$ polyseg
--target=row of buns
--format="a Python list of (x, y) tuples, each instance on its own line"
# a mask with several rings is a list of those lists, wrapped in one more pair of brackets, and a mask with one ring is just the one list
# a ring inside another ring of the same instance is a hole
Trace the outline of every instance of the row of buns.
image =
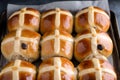
[(76, 15), (76, 19), (78, 16), (78, 18), (75, 22), (75, 26), (78, 26), (75, 29), (78, 34), (76, 39), (75, 40), (75, 51), (74, 55), (77, 60), (82, 62), (78, 65), (78, 72), (79, 70), (78, 76), (78, 80), (117, 80), (116, 74), (113, 68), (113, 71), (111, 71), (112, 67), (111, 64), (107, 64), (110, 62), (105, 58), (107, 57), (112, 54), (108, 54), (111, 53), (112, 53), (113, 48), (113, 44), (111, 39), (108, 35), (107, 33), (106, 33), (110, 26), (110, 17), (104, 13), (104, 11), (98, 8), (94, 9), (94, 7), (89, 7), (83, 10), (79, 13)]
[(85, 58), (89, 55), (96, 51), (101, 54), (107, 57), (111, 55), (113, 50), (113, 44), (111, 39), (108, 34), (103, 32), (101, 33), (96, 34), (95, 40), (91, 33), (78, 34), (74, 39), (72, 36), (72, 35), (64, 31), (55, 30), (55, 31), (48, 32), (43, 35), (41, 41), (40, 39), (41, 37), (39, 33), (24, 29), (19, 29), (15, 31), (13, 31), (11, 32), (6, 35), (3, 40), (1, 44), (1, 49), (2, 53), (6, 59), (10, 61), (13, 60), (17, 59), (21, 59), (32, 62), (38, 59), (40, 54), (40, 56), (42, 60), (55, 56), (60, 56), (65, 57), (71, 60), (74, 54), (75, 57), (79, 62)]
[[(11, 78), (11, 80), (36, 80), (34, 79), (41, 80), (115, 80), (117, 79), (116, 74), (114, 70), (112, 65), (109, 62), (106, 57), (110, 56), (112, 54), (113, 48), (113, 44), (111, 39), (107, 33), (106, 33), (108, 30), (110, 26), (110, 19), (106, 12), (100, 8), (91, 6), (80, 11), (75, 15), (75, 19), (74, 21), (73, 16), (70, 11), (58, 8), (50, 10), (44, 12), (40, 15), (39, 11), (36, 10), (31, 8), (24, 8), (14, 13), (9, 17), (8, 22), (8, 29), (9, 33), (6, 35), (1, 44), (1, 48), (3, 56), (9, 61), (15, 61), (10, 63), (9, 63), (3, 69), (0, 74), (0, 80), (8, 80), (8, 78)], [(28, 62), (33, 62), (39, 58), (39, 56), (42, 60), (42, 62), (39, 67), (38, 72), (37, 79), (36, 76), (36, 70), (35, 66)], [(73, 57), (73, 55), (78, 62), (80, 62), (76, 70), (72, 62), (70, 61)], [(73, 23), (75, 23), (75, 31), (77, 35), (75, 33), (75, 37), (73, 37), (74, 33), (72, 34), (74, 26)], [(40, 31), (40, 33), (44, 36), (42, 36), (36, 31)], [(24, 60), (26, 61), (21, 61)]]
[[(110, 19), (108, 15), (105, 11), (100, 8), (96, 7), (88, 7), (90, 8), (86, 8), (82, 10), (77, 13), (76, 12), (75, 18), (70, 11), (58, 8), (45, 11), (41, 15), (39, 11), (31, 8), (23, 8), (20, 10), (15, 12), (9, 17), (8, 22), (8, 31), (11, 31), (16, 30), (20, 27), (34, 31), (39, 31), (39, 29), (42, 34), (44, 34), (46, 32), (50, 31), (54, 31), (55, 29), (64, 30), (69, 33), (72, 33), (73, 31), (73, 23), (75, 23), (75, 30), (77, 33), (81, 33), (85, 31), (89, 31), (90, 29), (89, 30), (90, 24), (88, 23), (93, 23), (92, 25), (96, 28), (97, 32), (107, 32), (108, 28), (109, 30), (110, 23)], [(90, 11), (91, 9), (91, 13)]]
[(77, 67), (77, 69), (76, 69), (71, 61), (65, 58), (59, 57), (53, 57), (48, 59), (47, 59), (43, 61), (40, 65), (38, 69), (37, 70), (36, 66), (28, 62), (20, 60), (17, 60), (9, 62), (2, 70), (0, 74), (0, 80), (117, 80), (115, 72), (112, 66), (107, 60), (101, 59), (93, 58), (90, 60), (86, 60), (80, 63)]
[[(94, 46), (94, 49), (97, 48), (97, 51), (107, 57), (111, 55), (113, 49), (113, 45), (112, 41), (109, 36), (106, 32), (109, 29), (110, 23), (109, 17), (106, 12), (99, 8), (95, 7), (90, 7), (82, 10), (76, 14), (75, 18), (75, 22), (76, 32), (78, 33), (75, 38), (73, 38), (73, 34), (69, 34), (72, 32), (73, 26), (73, 17), (71, 13), (69, 11), (57, 8), (42, 13), (41, 17), (40, 19), (40, 14), (37, 10), (30, 8), (24, 8), (20, 10), (15, 12), (9, 17), (8, 22), (8, 29), (9, 33), (6, 35), (1, 44), (1, 50), (6, 59), (10, 61), (10, 60), (21, 59), (32, 62), (39, 58), (39, 54), (41, 55), (41, 59), (43, 60), (54, 56), (61, 56), (65, 57), (69, 59), (72, 59), (74, 53), (76, 60), (80, 61), (82, 60), (89, 55), (93, 53), (92, 51)], [(42, 37), (42, 39), (40, 34), (36, 32), (39, 28), (39, 24), (41, 33), (44, 33)], [(95, 33), (91, 33), (91, 29), (90, 25), (93, 25), (93, 30), (92, 32), (96, 31)], [(96, 41), (93, 41), (94, 36), (92, 35), (96, 35)], [(93, 16), (93, 18), (91, 17), (89, 16)], [(96, 44), (94, 45), (93, 45), (91, 44)]]

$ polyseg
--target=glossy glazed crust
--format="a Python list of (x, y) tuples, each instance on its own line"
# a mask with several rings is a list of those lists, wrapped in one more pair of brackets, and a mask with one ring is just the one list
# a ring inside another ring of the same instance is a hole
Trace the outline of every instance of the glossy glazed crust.
[[(58, 57), (52, 57), (54, 58), (50, 58), (46, 60), (45, 60), (41, 63), (39, 67), (39, 71), (37, 80), (75, 80), (75, 75), (70, 73), (73, 72), (74, 74), (74, 66), (71, 61), (67, 60), (69, 59), (64, 58), (60, 57), (62, 58)], [(40, 72), (44, 70), (42, 69), (45, 68), (50, 70), (50, 71), (46, 71), (42, 72)], [(68, 73), (65, 72), (61, 70), (61, 67), (63, 69), (64, 68)], [(51, 69), (51, 66), (56, 66), (53, 68), (56, 68), (51, 70), (50, 69)], [(56, 69), (58, 72), (58, 73), (55, 74), (56, 71), (54, 70)], [(59, 60), (57, 61), (56, 62), (58, 63), (55, 63), (55, 60)], [(60, 69), (60, 73), (59, 74), (59, 69)], [(56, 76), (56, 78), (53, 77)], [(57, 58), (59, 59), (54, 59)], [(62, 66), (59, 66), (60, 65)], [(61, 76), (58, 76), (59, 75)]]
[[(3, 40), (1, 44), (1, 49), (2, 53), (7, 60), (12, 61), (10, 60), (20, 59), (32, 62), (36, 60), (39, 56), (39, 46), (40, 36), (41, 38), (40, 34), (39, 34), (36, 32), (31, 31), (29, 30), (25, 30), (25, 29), (21, 31), (21, 36), (17, 37), (16, 34), (17, 36), (18, 29), (17, 31), (13, 31), (7, 34)], [(17, 47), (14, 46), (17, 45)]]
[[(80, 72), (84, 72), (82, 71), (85, 70), (93, 68), (96, 70), (100, 70), (96, 67), (96, 69), (93, 60), (92, 62), (93, 58), (92, 60), (87, 60), (80, 63), (77, 68), (79, 72), (79, 73), (78, 74), (79, 74), (78, 78), (80, 78), (77, 80), (96, 80), (96, 77), (101, 75), (98, 75), (96, 76), (97, 73), (93, 71), (92, 72), (88, 71), (90, 72), (86, 74), (80, 73)], [(102, 80), (117, 80), (115, 72), (113, 67), (108, 61), (104, 60), (101, 59), (101, 60), (96, 59), (100, 62), (98, 63), (103, 71), (102, 72)], [(105, 71), (103, 70), (108, 69)], [(84, 75), (79, 75), (82, 74)]]
[[(60, 56), (65, 57), (69, 59), (72, 59), (73, 52), (73, 37), (68, 33), (64, 31), (60, 31), (58, 36), (55, 36), (55, 30), (54, 32), (52, 31), (50, 32), (48, 32), (43, 35), (41, 43), (41, 57), (43, 60), (47, 58), (49, 58), (55, 56)], [(58, 41), (54, 41), (56, 40), (54, 39), (59, 37), (59, 40)], [(58, 50), (58, 48), (61, 49), (57, 52), (54, 50), (56, 50), (56, 47)], [(65, 37), (61, 39), (60, 37), (63, 36)], [(53, 38), (51, 37), (53, 36), (56, 38)], [(72, 41), (69, 41), (69, 39), (72, 40)], [(49, 38), (49, 39), (46, 38), (50, 37)], [(56, 45), (57, 43), (57, 47), (56, 46), (55, 48)]]
[[(51, 9), (53, 10), (49, 10), (45, 12), (43, 12), (43, 14), (41, 16), (41, 22), (40, 26), (41, 24), (40, 29), (41, 33), (44, 34), (46, 32), (51, 31), (56, 29), (63, 30), (68, 31), (66, 32), (72, 33), (73, 25), (73, 17), (72, 15), (69, 11), (61, 9), (56, 10), (58, 9)], [(57, 14), (58, 12), (58, 16)]]
[[(36, 67), (32, 64), (28, 62), (24, 61), (18, 60), (14, 61), (13, 63), (13, 61), (8, 63), (6, 66), (5, 64), (5, 66), (2, 70), (0, 74), (0, 80), (12, 80), (16, 79), (21, 80), (36, 80)], [(24, 71), (24, 70), (19, 71), (19, 70), (23, 68), (28, 69), (28, 71)], [(19, 66), (15, 65), (15, 62), (19, 63), (19, 61), (20, 61), (20, 65)], [(14, 71), (18, 71), (18, 73), (17, 75), (12, 75), (16, 72)], [(33, 72), (30, 72), (31, 69)], [(9, 67), (9, 71), (8, 69)]]
[[(63, 30), (59, 30), (60, 35), (63, 35), (70, 38), (73, 38), (72, 35), (67, 32)], [(55, 30), (51, 31), (49, 31), (45, 33), (42, 37), (42, 39), (48, 36), (55, 35)]]
[[(75, 42), (74, 49), (74, 55), (76, 59), (76, 60), (80, 61), (84, 59), (89, 55), (92, 54), (92, 50), (91, 47), (92, 43), (91, 42), (91, 38), (85, 38), (81, 40), (80, 40), (77, 42)], [(111, 39), (107, 33), (101, 32), (103, 33), (98, 33), (97, 36), (97, 45), (101, 45), (103, 49), (101, 50), (97, 49), (97, 52), (107, 57), (111, 55), (113, 50), (113, 44)], [(76, 38), (76, 40), (79, 36), (86, 35), (84, 34), (78, 34)]]
[(34, 31), (38, 31), (39, 29), (40, 18), (40, 14), (38, 10), (31, 8), (23, 8), (20, 10), (15, 12), (9, 17), (8, 22), (8, 31), (11, 31), (16, 30), (20, 27)]
[[(33, 38), (38, 38), (42, 36), (38, 33), (36, 32), (35, 32), (25, 29), (23, 29), (21, 35), (22, 37)], [(6, 35), (5, 36), (3, 40), (5, 40), (9, 38), (17, 36), (16, 35), (16, 31), (13, 31), (11, 32)]]
[[(94, 23), (93, 23), (96, 28), (95, 28), (97, 32), (107, 32), (108, 28), (109, 30), (110, 24), (110, 19), (106, 12), (103, 10), (97, 7), (93, 7), (93, 8), (92, 12), (94, 9), (94, 12), (92, 13), (93, 15), (92, 19), (93, 17), (94, 19)], [(86, 31), (90, 31), (90, 25), (88, 20), (90, 19), (89, 16), (89, 14), (88, 14), (90, 10), (89, 11), (89, 7), (84, 9), (83, 9), (76, 14), (75, 19), (75, 30), (78, 34), (79, 33)]]
[[(101, 51), (102, 50), (98, 50), (98, 52), (107, 57), (108, 57), (112, 54), (113, 48), (113, 44), (111, 39), (107, 33), (101, 33), (99, 34), (98, 34), (97, 38), (98, 38), (97, 42), (99, 43), (97, 44), (102, 44), (102, 45), (104, 49)], [(104, 35), (104, 36), (103, 37), (103, 35)]]
[(91, 54), (91, 46), (90, 39), (84, 39), (82, 40), (77, 43), (75, 43), (74, 48), (74, 56), (77, 61), (81, 61), (89, 55)]

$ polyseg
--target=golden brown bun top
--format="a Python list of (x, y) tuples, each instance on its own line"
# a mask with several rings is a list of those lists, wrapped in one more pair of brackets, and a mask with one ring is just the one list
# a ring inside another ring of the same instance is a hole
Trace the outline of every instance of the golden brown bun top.
[(58, 31), (59, 31), (60, 35), (61, 35), (72, 38), (72, 35), (67, 32), (63, 30), (54, 30), (54, 31), (50, 31), (45, 33), (42, 37), (43, 38), (44, 38), (51, 35), (55, 35), (55, 31)]
[(71, 61), (65, 58), (61, 57), (53, 57), (51, 58), (50, 58), (46, 60), (45, 60), (40, 64), (39, 69), (38, 80), (75, 80), (76, 75), (75, 77), (75, 71), (74, 66)]
[(35, 66), (32, 64), (28, 62), (20, 60), (15, 60), (14, 62), (10, 62), (1, 70), (0, 75), (0, 80), (35, 80), (36, 76), (36, 66)]
[[(60, 59), (61, 63), (60, 61), (62, 67), (67, 68), (65, 69), (69, 68), (73, 70), (74, 72), (74, 67), (73, 63), (69, 60), (65, 58), (61, 57), (52, 57), (54, 58), (50, 58), (45, 60), (40, 64), (39, 69), (49, 66), (51, 66), (55, 65), (54, 61), (55, 63), (55, 60)], [(58, 62), (59, 64), (59, 61)]]
[(6, 64), (3, 68), (3, 70), (9, 67), (14, 66), (15, 62), (16, 62), (20, 61), (21, 63), (20, 62), (20, 67), (26, 67), (31, 68), (35, 70), (36, 70), (36, 66), (32, 64), (29, 62), (21, 60), (14, 60), (16, 61), (12, 61)]
[(69, 11), (58, 8), (54, 8), (56, 9), (51, 9), (42, 13), (41, 18), (41, 22), (40, 26), (41, 24), (40, 29), (41, 33), (44, 34), (46, 32), (51, 31), (56, 29), (63, 30), (68, 31), (66, 32), (72, 33), (73, 27), (73, 17), (71, 13)]
[(27, 8), (26, 10), (32, 11), (39, 15), (40, 15), (40, 12), (37, 10), (33, 8)]
[[(94, 58), (90, 60), (88, 60), (82, 61), (78, 66), (79, 69), (82, 70), (90, 68), (94, 68), (94, 64), (92, 60), (94, 60)], [(103, 68), (107, 68), (111, 70), (114, 70), (113, 66), (106, 60), (102, 59), (99, 59), (101, 67)]]
[[(95, 6), (93, 6), (94, 8), (107, 13), (106, 11), (99, 7)], [(89, 9), (88, 8), (90, 7), (86, 7), (81, 10)]]
[[(110, 38), (111, 37), (107, 34), (109, 33), (103, 32), (99, 33), (96, 33), (95, 36), (105, 36)], [(88, 31), (83, 31), (85, 32), (79, 33), (76, 35), (76, 38), (80, 36), (88, 34), (92, 34), (92, 33)]]
[[(25, 8), (26, 10), (27, 11), (31, 11), (35, 13), (36, 14), (40, 15), (40, 13), (37, 9), (25, 7), (24, 8), (17, 10), (23, 12)], [(14, 11), (13, 15), (15, 13)], [(11, 17), (10, 15), (9, 19)], [(17, 12), (17, 11), (16, 10), (16, 12)]]
[(16, 11), (9, 16), (7, 24), (8, 28), (9, 33), (10, 32), (16, 30), (20, 27), (26, 29), (28, 29), (34, 31), (38, 31), (39, 30), (40, 16), (40, 12), (37, 10), (32, 8), (28, 8), (26, 7), (21, 9), (17, 11)]
[[(110, 26), (110, 18), (108, 14), (102, 9), (98, 7), (91, 6), (86, 8), (85, 8), (81, 10), (77, 13), (75, 17), (76, 19), (75, 18), (76, 22), (75, 20), (76, 30), (77, 33), (84, 31), (87, 31), (85, 30), (89, 31), (89, 27), (92, 26), (94, 26), (97, 32), (103, 32), (101, 31), (105, 32), (108, 31), (108, 30)], [(79, 31), (78, 29), (79, 26)], [(93, 23), (92, 21), (93, 19)]]
[[(38, 60), (39, 54), (39, 43), (41, 35), (39, 33), (32, 31), (19, 28), (20, 29), (18, 29), (15, 31), (10, 32), (7, 34), (5, 36), (1, 44), (1, 49), (2, 53), (7, 60), (9, 61), (18, 59), (27, 61), (32, 62), (36, 60), (37, 58)], [(16, 46), (17, 44), (17, 48)]]
[[(86, 60), (80, 63), (77, 68), (78, 68), (79, 72), (79, 80), (89, 80), (84, 77), (87, 76), (90, 78), (88, 79), (91, 80), (95, 79), (93, 80), (97, 80), (101, 78), (103, 79), (101, 80), (110, 80), (108, 79), (112, 80), (116, 80), (116, 74), (113, 67), (108, 61), (100, 59), (94, 58), (90, 59), (92, 60)], [(100, 71), (102, 72), (99, 72)], [(100, 75), (101, 74), (103, 75)]]
[(98, 33), (94, 35), (96, 36), (94, 36), (90, 33), (81, 33), (76, 36), (75, 41), (75, 51), (74, 49), (75, 53), (74, 54), (77, 60), (80, 61), (84, 59), (88, 56), (91, 56), (95, 54), (101, 54), (105, 56), (106, 57), (110, 56), (112, 54), (113, 48), (113, 43), (111, 39), (107, 33), (101, 32), (103, 33)]
[[(100, 43), (105, 44), (107, 40), (107, 41), (112, 43), (112, 41), (109, 35), (106, 33), (105, 32), (97, 33), (95, 35), (97, 37), (98, 40), (98, 43), (100, 41)], [(86, 35), (86, 34), (93, 34), (88, 32), (81, 33), (77, 34), (77, 36), (76, 36), (77, 39), (79, 37), (83, 35)], [(85, 38), (89, 38), (87, 36)], [(104, 40), (106, 40), (104, 41)], [(94, 37), (94, 36), (93, 36)], [(84, 39), (84, 38), (83, 39)]]
[[(45, 11), (41, 14), (42, 16), (52, 11), (56, 11), (57, 8), (53, 9), (50, 9), (46, 11)], [(72, 13), (70, 11), (65, 9), (60, 9), (59, 7), (60, 11), (64, 11), (70, 13)]]
[[(41, 37), (39, 33), (32, 31), (24, 29), (23, 28), (21, 35), (23, 37), (34, 38)], [(16, 31), (13, 31), (9, 33), (4, 37), (4, 41), (5, 40), (9, 38), (17, 36), (16, 35)]]

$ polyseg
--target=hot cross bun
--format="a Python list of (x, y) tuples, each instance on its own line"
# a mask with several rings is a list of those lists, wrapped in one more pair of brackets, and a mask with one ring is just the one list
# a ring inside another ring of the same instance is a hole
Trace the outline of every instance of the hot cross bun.
[(43, 35), (45, 32), (55, 30), (55, 29), (64, 30), (70, 33), (72, 33), (73, 25), (73, 17), (71, 13), (69, 11), (58, 8), (50, 10), (49, 10), (45, 12), (41, 15), (41, 23), (40, 30)]
[(13, 31), (7, 34), (4, 38), (1, 44), (1, 49), (2, 53), (6, 59), (10, 61), (10, 60), (21, 59), (32, 62), (36, 60), (39, 56), (39, 46), (40, 36), (41, 38), (40, 34), (39, 34), (36, 32), (34, 32), (29, 30), (21, 29), (21, 28), (15, 31)]
[(1, 70), (0, 75), (0, 80), (36, 80), (36, 67), (32, 64), (28, 62), (20, 60), (15, 60), (14, 62), (12, 61), (10, 62)]
[(39, 30), (40, 16), (40, 12), (38, 10), (31, 8), (22, 8), (22, 9), (13, 13), (8, 19), (8, 31), (11, 31), (16, 30), (20, 27), (26, 29), (28, 29), (34, 31), (38, 31)]
[(72, 36), (68, 33), (64, 31), (54, 30), (56, 31), (51, 31), (44, 34), (41, 41), (41, 55), (42, 59), (44, 59), (55, 56), (60, 56), (65, 57), (69, 59), (73, 58), (72, 57), (73, 51), (73, 41), (74, 41)]
[(113, 50), (113, 44), (111, 39), (108, 34), (103, 32), (101, 33), (97, 33), (93, 31), (92, 33), (88, 33), (78, 34), (76, 38), (75, 39), (74, 51), (74, 55), (76, 59), (76, 60), (80, 61), (87, 57), (88, 56), (92, 56), (101, 54), (107, 57), (111, 55)]
[(52, 57), (54, 58), (50, 58), (45, 60), (40, 64), (39, 69), (37, 80), (76, 80), (76, 73), (74, 68), (74, 64), (73, 66), (72, 62), (65, 58), (59, 57)]
[(90, 59), (92, 60), (87, 60), (83, 61), (79, 64), (77, 68), (79, 72), (78, 73), (78, 80), (117, 80), (116, 74), (114, 70), (112, 65), (106, 60), (94, 58)]
[(108, 28), (109, 30), (110, 24), (110, 18), (108, 14), (103, 10), (101, 8), (90, 6), (90, 7), (83, 9), (76, 14), (75, 17), (75, 30), (77, 33), (81, 33), (85, 31), (90, 31), (90, 26), (93, 26), (95, 28), (97, 32), (107, 32)]

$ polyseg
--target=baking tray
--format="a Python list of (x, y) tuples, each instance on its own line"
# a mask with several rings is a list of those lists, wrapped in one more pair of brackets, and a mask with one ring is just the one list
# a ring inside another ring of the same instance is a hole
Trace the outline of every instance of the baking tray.
[[(108, 32), (108, 33), (110, 36), (113, 42), (114, 46), (113, 53), (110, 57), (110, 59), (113, 59), (111, 60), (110, 61), (110, 62), (114, 67), (117, 74), (117, 80), (120, 80), (120, 55), (119, 57), (120, 53), (120, 39), (119, 30), (119, 26), (118, 26), (116, 17), (114, 12), (112, 11), (110, 11), (111, 17), (111, 26)], [(3, 38), (7, 33), (8, 32), (7, 29), (7, 14), (6, 16), (7, 11), (6, 10), (4, 11), (0, 14), (0, 44)], [(7, 61), (3, 56), (1, 52), (1, 47), (0, 49), (0, 70), (1, 70), (3, 66), (7, 63)], [(40, 64), (41, 60), (40, 59), (38, 60), (37, 61), (32, 64), (35, 64), (37, 66)], [(75, 65), (79, 65), (78, 64), (75, 60), (76, 59), (72, 59), (72, 61)], [(1, 43), (0, 45), (1, 46)]]

